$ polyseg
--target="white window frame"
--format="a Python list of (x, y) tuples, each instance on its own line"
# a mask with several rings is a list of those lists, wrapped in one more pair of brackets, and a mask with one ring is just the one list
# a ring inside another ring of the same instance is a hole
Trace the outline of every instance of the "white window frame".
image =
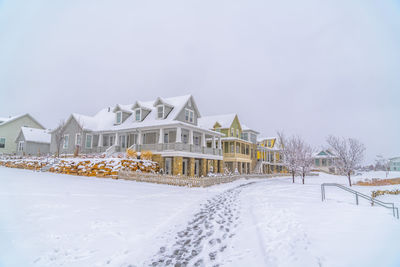
[[(141, 121), (142, 113), (142, 112), (141, 108), (137, 108), (136, 110), (135, 108), (135, 121), (136, 121)], [(139, 111), (139, 120), (137, 118), (137, 111)]]
[[(194, 121), (194, 111), (190, 109), (185, 109), (185, 121), (188, 122), (193, 123)], [(186, 115), (186, 111), (187, 113), (187, 118)]]
[[(75, 137), (75, 143), (76, 147), (77, 145), (81, 146), (82, 138), (81, 139), (81, 134), (79, 133), (77, 133)], [(78, 135), (80, 137), (80, 141), (79, 139), (80, 142), (78, 144)]]
[[(93, 145), (93, 135), (91, 134), (86, 134), (85, 143), (85, 148), (91, 149)], [(91, 138), (90, 147), (87, 146), (87, 140), (90, 135)]]
[(24, 143), (24, 141), (19, 141), (18, 146), (18, 151), (24, 151), (24, 148), (23, 150), (24, 147), (23, 148)]
[(4, 137), (0, 137), (0, 141), (2, 139), (4, 139), (4, 147), (3, 148), (7, 147), (6, 146), (6, 138)]
[[(164, 119), (165, 115), (165, 105), (157, 105), (157, 119)], [(161, 106), (162, 108), (162, 114), (160, 115), (162, 115), (160, 118), (159, 109)]]
[[(121, 124), (122, 122), (122, 111), (117, 111), (116, 114), (116, 124)], [(120, 115), (120, 121), (118, 121), (118, 115)]]
[(68, 149), (69, 145), (69, 134), (65, 134), (63, 137), (63, 149)]

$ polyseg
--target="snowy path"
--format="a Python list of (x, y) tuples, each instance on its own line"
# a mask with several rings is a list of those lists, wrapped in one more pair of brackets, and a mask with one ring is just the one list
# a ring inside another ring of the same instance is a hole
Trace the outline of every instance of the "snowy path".
[[(99, 266), (134, 267), (145, 266), (186, 266), (267, 266), (271, 267), (302, 266), (363, 266), (367, 267), (380, 266), (400, 267), (400, 221), (391, 217), (391, 211), (362, 202), (357, 207), (353, 196), (335, 188), (327, 189), (327, 201), (321, 202), (320, 184), (324, 182), (347, 183), (345, 177), (330, 176), (324, 174), (319, 177), (307, 177), (306, 184), (292, 184), (290, 178), (239, 180), (232, 183), (206, 188), (185, 188), (118, 180), (89, 178), (4, 168), (0, 168), (0, 266)], [(367, 193), (378, 188), (353, 186), (357, 190)], [(388, 196), (395, 203), (400, 203), (400, 196)]]
[(227, 247), (227, 240), (234, 236), (240, 214), (238, 200), (239, 195), (244, 187), (249, 186), (255, 182), (253, 182), (235, 187), (217, 195), (203, 204), (201, 209), (187, 225), (186, 229), (179, 232), (175, 238), (174, 244), (161, 247), (158, 254), (153, 259), (151, 265), (154, 266), (218, 266), (221, 259), (221, 255)]

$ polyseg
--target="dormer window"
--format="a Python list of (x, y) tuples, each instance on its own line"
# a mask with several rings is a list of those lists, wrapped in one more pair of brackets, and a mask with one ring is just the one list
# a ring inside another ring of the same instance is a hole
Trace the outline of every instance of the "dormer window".
[(122, 120), (122, 111), (117, 111), (116, 114), (116, 124), (121, 124)]
[(185, 109), (185, 121), (192, 123), (194, 122), (194, 114), (193, 110), (187, 109)]
[(157, 107), (157, 118), (159, 119), (163, 119), (164, 117), (164, 113), (165, 109), (164, 105), (160, 105), (158, 106)]
[(141, 109), (139, 108), (135, 110), (135, 120), (137, 121), (141, 121)]

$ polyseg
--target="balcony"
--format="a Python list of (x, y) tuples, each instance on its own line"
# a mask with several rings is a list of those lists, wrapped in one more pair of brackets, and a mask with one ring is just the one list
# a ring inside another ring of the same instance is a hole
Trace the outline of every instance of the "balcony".
[(133, 150), (140, 151), (144, 151), (146, 150), (155, 152), (174, 151), (179, 151), (195, 153), (202, 154), (213, 155), (222, 156), (222, 150), (220, 149), (203, 147), (195, 145), (193, 145), (182, 143), (168, 143), (160, 144), (156, 143), (154, 144), (150, 144), (134, 145), (131, 147)]

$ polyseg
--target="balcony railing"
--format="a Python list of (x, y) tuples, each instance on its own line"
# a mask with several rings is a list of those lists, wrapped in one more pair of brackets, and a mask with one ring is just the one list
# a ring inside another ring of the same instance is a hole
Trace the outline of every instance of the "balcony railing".
[(136, 144), (131, 146), (131, 149), (138, 151), (141, 151), (148, 150), (156, 152), (171, 151), (180, 151), (196, 153), (202, 154), (215, 155), (222, 156), (222, 151), (221, 149), (202, 147), (201, 146), (193, 145), (182, 143), (168, 143), (160, 144), (157, 143), (153, 144), (146, 144), (138, 145)]

